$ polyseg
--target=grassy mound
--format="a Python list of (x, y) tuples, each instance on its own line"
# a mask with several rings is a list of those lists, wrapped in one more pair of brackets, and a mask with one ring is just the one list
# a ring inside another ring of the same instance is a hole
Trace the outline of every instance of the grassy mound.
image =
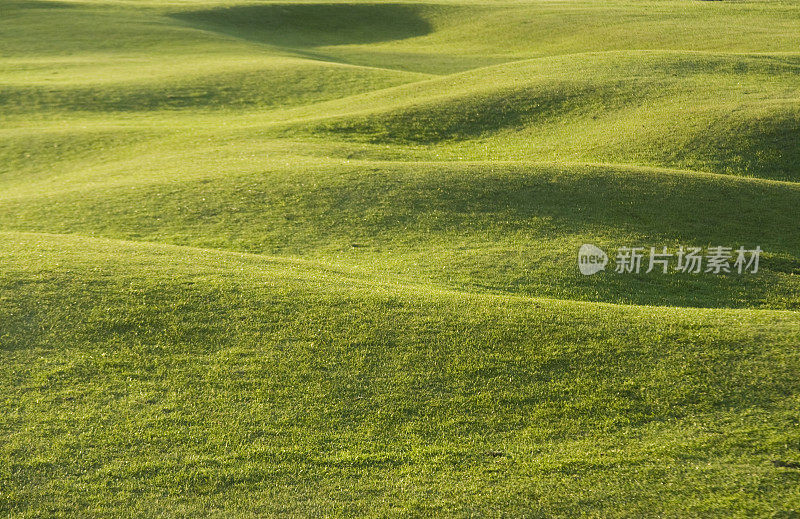
[(653, 165), (791, 180), (800, 179), (794, 142), (800, 137), (796, 79), (800, 65), (798, 59), (724, 55), (699, 55), (656, 52), (634, 55), (613, 53), (575, 57), (539, 59), (503, 65), (390, 89), (367, 98), (356, 97), (325, 106), (336, 115), (316, 124), (303, 117), (297, 125), (318, 134), (377, 143), (439, 145), (460, 141), (470, 141), (451, 149), (445, 145), (444, 153), (465, 157), (497, 160), (554, 159), (594, 162), (646, 163)]
[[(800, 242), (795, 209), (800, 206), (800, 189), (795, 184), (733, 179), (718, 176), (607, 167), (479, 164), (457, 166), (437, 163), (379, 165), (306, 165), (296, 164), (232, 177), (226, 172), (207, 178), (180, 180), (176, 173), (171, 182), (105, 185), (95, 181), (79, 189), (55, 190), (43, 197), (42, 189), (4, 201), (0, 215), (9, 228), (105, 236), (270, 254), (286, 254), (361, 265), (368, 270), (389, 272), (410, 279), (430, 279), (449, 286), (573, 299), (659, 305), (797, 308), (800, 301)], [(611, 251), (621, 246), (761, 246), (765, 251), (759, 276), (691, 276), (686, 274), (626, 276), (612, 274), (586, 278), (574, 268), (576, 250), (583, 243), (594, 243)], [(208, 152), (219, 160), (219, 149)]]

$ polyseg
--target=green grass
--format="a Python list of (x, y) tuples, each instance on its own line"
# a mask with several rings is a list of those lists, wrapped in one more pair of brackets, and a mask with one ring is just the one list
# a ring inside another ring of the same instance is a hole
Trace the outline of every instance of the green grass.
[[(790, 517), (800, 516), (800, 63), (800, 7), (793, 1), (629, 1), (251, 2), (136, 0), (4, 0), (0, 10), (0, 513), (14, 517), (119, 516)], [(584, 242), (612, 251), (620, 246), (761, 246), (765, 252), (756, 275), (602, 274), (584, 278), (576, 268), (576, 252)]]

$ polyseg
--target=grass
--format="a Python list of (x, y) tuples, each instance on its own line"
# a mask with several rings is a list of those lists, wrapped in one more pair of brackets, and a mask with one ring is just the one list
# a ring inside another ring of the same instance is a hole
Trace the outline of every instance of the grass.
[[(800, 513), (800, 313), (800, 206), (798, 5), (782, 1), (652, 1), (307, 3), (128, 0), (9, 1), (0, 4), (0, 465), (0, 513), (11, 516), (226, 516), (797, 517)], [(620, 246), (762, 246), (761, 272), (754, 275), (618, 274), (579, 275), (574, 256), (584, 242), (612, 251)]]

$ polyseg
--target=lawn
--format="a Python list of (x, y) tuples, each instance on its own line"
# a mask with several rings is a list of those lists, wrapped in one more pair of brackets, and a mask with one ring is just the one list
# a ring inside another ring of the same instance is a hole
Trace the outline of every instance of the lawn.
[[(793, 1), (605, 0), (442, 0), (432, 3), (109, 0), (0, 0), (0, 515), (14, 517), (800, 517), (800, 5)], [(761, 248), (758, 272), (615, 272), (615, 252), (621, 247), (684, 249)], [(576, 261), (582, 243), (606, 250), (612, 262), (603, 272), (584, 277)]]

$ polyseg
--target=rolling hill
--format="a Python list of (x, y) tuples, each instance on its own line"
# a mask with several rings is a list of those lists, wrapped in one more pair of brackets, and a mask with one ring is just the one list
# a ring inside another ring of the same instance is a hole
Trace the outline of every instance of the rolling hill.
[[(800, 512), (800, 10), (794, 1), (584, 0), (569, 1), (289, 2), (186, 0), (3, 0), (0, 4), (0, 497), (0, 512), (12, 516), (140, 516), (796, 517)], [(625, 246), (763, 248), (758, 273), (579, 273), (577, 249), (587, 242), (612, 253)]]

